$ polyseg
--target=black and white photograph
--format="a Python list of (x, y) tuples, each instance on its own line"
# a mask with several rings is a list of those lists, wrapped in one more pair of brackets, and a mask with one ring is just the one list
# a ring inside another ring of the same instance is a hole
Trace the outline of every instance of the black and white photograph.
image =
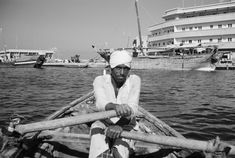
[(0, 158), (235, 158), (235, 0), (0, 0)]

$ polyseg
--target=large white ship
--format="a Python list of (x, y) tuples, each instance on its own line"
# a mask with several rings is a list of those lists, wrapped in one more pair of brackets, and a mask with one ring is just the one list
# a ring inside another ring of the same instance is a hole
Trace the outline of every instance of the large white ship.
[[(149, 47), (167, 47), (171, 45), (182, 45), (186, 46), (191, 45), (215, 45), (218, 47), (218, 51), (222, 53), (229, 53), (235, 56), (235, 1), (233, 0), (228, 1), (221, 1), (218, 3), (206, 5), (189, 7), (183, 8), (178, 8), (167, 10), (163, 16), (164, 22), (152, 26), (147, 29), (150, 33), (148, 36)], [(231, 62), (235, 63), (235, 61)]]
[(162, 23), (154, 25), (148, 28), (150, 35), (148, 36), (149, 46), (156, 47), (164, 47), (172, 44), (176, 45), (183, 44), (181, 45), (202, 44), (207, 44), (218, 45), (218, 49), (224, 49), (231, 50), (235, 51), (235, 1), (231, 1), (229, 2), (224, 2), (213, 4), (208, 5), (198, 6), (183, 8), (179, 8), (168, 10), (165, 13), (162, 18), (166, 21)]

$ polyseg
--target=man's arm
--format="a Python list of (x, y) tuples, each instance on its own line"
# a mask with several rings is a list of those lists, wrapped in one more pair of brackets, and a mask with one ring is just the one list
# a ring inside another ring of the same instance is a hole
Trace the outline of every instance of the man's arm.
[(105, 107), (107, 103), (108, 105), (107, 95), (106, 97), (105, 89), (103, 83), (104, 85), (104, 81), (102, 77), (103, 76), (99, 76), (97, 77), (96, 77), (93, 83), (94, 93), (96, 100), (96, 107), (100, 110), (105, 111)]

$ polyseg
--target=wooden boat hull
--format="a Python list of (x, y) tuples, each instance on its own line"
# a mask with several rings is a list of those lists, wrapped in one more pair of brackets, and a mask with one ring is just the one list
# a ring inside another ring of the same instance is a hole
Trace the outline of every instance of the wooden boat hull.
[(35, 67), (36, 61), (27, 61), (23, 62), (12, 62), (4, 63), (0, 63), (0, 68), (34, 68)]
[(218, 62), (215, 64), (216, 68), (216, 70), (235, 70), (235, 53), (230, 52), (226, 52), (226, 53), (221, 52), (221, 57), (220, 57)]
[(146, 58), (141, 58), (139, 57), (133, 58), (132, 65), (132, 69), (155, 69), (174, 70), (195, 70), (202, 67), (210, 67), (210, 60), (211, 54), (206, 54), (202, 55), (198, 55), (186, 56), (183, 58), (180, 56), (170, 57), (166, 57), (152, 58), (154, 57), (149, 58), (145, 57)]
[[(24, 142), (25, 146), (28, 146), (28, 151), (21, 146), (9, 148), (4, 149), (0, 154), (4, 157), (8, 157), (12, 156), (12, 153), (16, 153), (19, 155), (15, 157), (79, 157), (83, 158), (88, 157), (89, 149), (89, 133), (92, 122), (89, 123), (72, 126), (48, 131), (44, 131), (39, 133), (29, 133), (25, 135), (26, 138), (29, 137), (37, 136), (37, 139), (33, 139), (34, 141)], [(155, 157), (176, 158), (176, 155), (183, 157), (187, 157), (192, 152), (188, 150), (183, 150), (172, 147), (146, 143), (139, 141), (135, 141), (135, 150), (131, 157), (142, 157), (146, 158)], [(183, 138), (183, 136), (165, 123), (152, 115), (141, 107), (140, 106), (139, 111), (137, 118), (139, 125), (139, 132), (144, 133), (159, 135), (171, 136)], [(72, 107), (67, 108), (67, 107), (63, 109), (64, 113), (56, 112), (47, 118), (48, 119), (61, 118), (82, 115), (90, 113), (97, 112), (94, 104), (95, 100), (93, 95), (90, 95), (84, 100)], [(48, 139), (41, 139), (46, 138)]]
[(23, 57), (14, 61), (2, 62), (0, 62), (0, 69), (2, 66), (2, 68), (6, 67), (5, 68), (9, 67), (26, 68), (41, 68), (42, 64), (45, 62), (45, 58), (44, 55), (39, 55), (37, 56), (29, 56), (29, 57), (27, 56), (23, 58)]
[(106, 63), (102, 62), (89, 62), (88, 64), (88, 68), (104, 68), (108, 65)]
[(75, 68), (87, 68), (88, 66), (88, 64), (86, 63), (44, 63), (43, 66), (46, 67), (60, 67)]
[[(134, 69), (153, 69), (174, 70), (197, 70), (201, 68), (211, 68), (215, 69), (214, 62), (211, 60), (214, 58), (214, 54), (216, 54), (216, 50), (214, 49), (207, 49), (209, 50), (203, 53), (187, 54), (181, 55), (177, 54), (173, 55), (175, 53), (171, 52), (166, 55), (155, 55), (137, 56), (138, 52), (132, 52), (133, 54), (133, 59), (131, 64), (131, 68)], [(109, 49), (105, 49), (103, 50), (98, 50), (97, 53), (102, 57), (108, 62), (109, 62), (110, 57), (111, 53)]]

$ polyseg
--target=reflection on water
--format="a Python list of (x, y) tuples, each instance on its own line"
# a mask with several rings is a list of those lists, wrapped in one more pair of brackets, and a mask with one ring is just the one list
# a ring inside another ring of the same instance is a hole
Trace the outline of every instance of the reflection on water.
[[(140, 76), (142, 80), (141, 98), (140, 99), (141, 105), (156, 116), (160, 118), (187, 137), (192, 138), (206, 140), (219, 136), (224, 140), (234, 143), (235, 139), (235, 112), (235, 76), (233, 71), (201, 72), (199, 71), (171, 71), (149, 70), (139, 70), (134, 72)], [(7, 125), (10, 116), (14, 113), (22, 115), (29, 121), (34, 121), (42, 119), (61, 107), (84, 94), (89, 92), (92, 88), (92, 82), (97, 75), (102, 74), (102, 69), (97, 69), (57, 68), (36, 69), (24, 68), (1, 68), (0, 71), (0, 125)]]

